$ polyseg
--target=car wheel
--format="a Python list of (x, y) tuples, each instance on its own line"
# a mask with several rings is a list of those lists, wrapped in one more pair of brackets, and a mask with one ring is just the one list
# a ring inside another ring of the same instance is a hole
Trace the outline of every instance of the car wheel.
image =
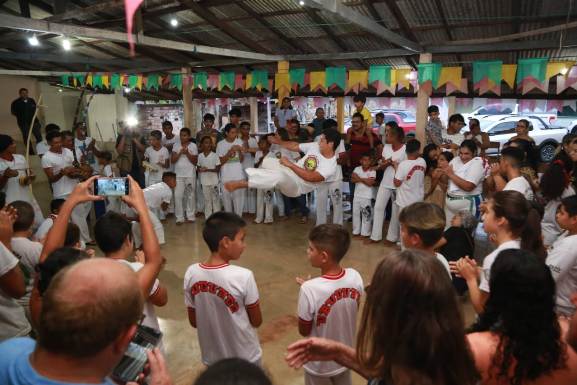
[(543, 144), (539, 147), (539, 153), (541, 162), (546, 163), (550, 163), (548, 162), (552, 161), (555, 156), (556, 149), (558, 145), (552, 142), (548, 142)]

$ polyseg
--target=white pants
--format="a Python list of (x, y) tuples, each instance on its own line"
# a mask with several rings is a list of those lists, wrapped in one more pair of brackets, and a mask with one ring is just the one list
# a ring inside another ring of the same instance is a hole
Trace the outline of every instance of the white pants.
[(255, 223), (262, 223), (264, 218), (264, 223), (273, 223), (273, 206), (274, 190), (256, 190), (256, 214)]
[(274, 158), (264, 158), (261, 168), (249, 168), (245, 170), (248, 176), (248, 182), (249, 188), (261, 189), (265, 190), (277, 188), (287, 197), (295, 197), (312, 192), (318, 187), (318, 183), (310, 183), (305, 181), (288, 168), (281, 165), (278, 159)]
[[(86, 202), (76, 205), (71, 214), (71, 221), (79, 227), (80, 233), (80, 240), (86, 243), (92, 240), (87, 222), (87, 217), (91, 210), (92, 206), (92, 202)], [(67, 199), (67, 197), (63, 199)]]
[(113, 211), (119, 213), (121, 212), (121, 201), (120, 197), (107, 197), (106, 200), (106, 212)]
[(402, 208), (393, 200), (392, 206), (391, 221), (390, 219), (386, 240), (390, 242), (398, 242), (400, 235), (400, 230), (399, 215)]
[(200, 178), (196, 178), (197, 183), (196, 184), (196, 211), (197, 213), (204, 212), (204, 202), (203, 187), (200, 181)]
[(342, 225), (343, 223), (343, 214), (342, 191), (342, 180), (319, 184), (316, 191), (317, 192), (316, 213), (316, 225), (325, 224), (327, 221), (327, 205), (329, 196), (333, 209), (333, 219), (332, 223)]
[(305, 371), (305, 385), (352, 385), (352, 380), (350, 370), (347, 370), (342, 373), (331, 377), (321, 377), (312, 375)]
[(205, 220), (209, 218), (212, 214), (221, 210), (219, 191), (219, 185), (206, 185), (202, 187), (202, 192), (204, 203), (203, 202), (204, 208), (204, 212)]
[(371, 199), (366, 198), (354, 197), (353, 202), (353, 228), (352, 232), (354, 236), (355, 235), (369, 236), (371, 233), (372, 222), (373, 216), (373, 211)]
[(256, 210), (257, 190), (249, 188), (245, 189), (245, 193), (244, 210), (242, 211), (253, 214), (257, 211)]
[(195, 220), (196, 204), (195, 196), (196, 184), (196, 178), (194, 177), (177, 177), (176, 179), (177, 183), (174, 191), (175, 201), (175, 214), (177, 222), (183, 222), (186, 214), (186, 219), (193, 221)]
[(275, 189), (275, 198), (278, 210), (279, 215), (280, 217), (284, 217), (286, 215), (285, 212), (284, 200), (280, 191), (281, 190)]
[(378, 190), (375, 202), (371, 237), (371, 240), (376, 241), (382, 240), (383, 227), (385, 216), (385, 212), (389, 199), (395, 199), (394, 196), (395, 190), (385, 187), (381, 184)]
[(245, 189), (240, 189), (230, 192), (223, 187), (223, 201), (224, 211), (229, 212), (233, 212), (239, 216), (242, 217), (244, 205), (245, 195)]
[(468, 198), (458, 199), (452, 199), (448, 196), (446, 197), (445, 202), (445, 208), (444, 208), (446, 219), (446, 229), (451, 226), (452, 219), (455, 215), (461, 211), (468, 211), (473, 215), (478, 218), (479, 216), (479, 207), (481, 200), (481, 195), (475, 195), (473, 196), (468, 196)]
[[(165, 239), (163, 226), (158, 217), (153, 211), (154, 210), (149, 209), (149, 214), (152, 225), (158, 241), (160, 245), (165, 244)], [(142, 235), (140, 223), (135, 220), (132, 224), (132, 230), (134, 241), (135, 247), (139, 248), (142, 244)]]
[(145, 173), (146, 180), (145, 181), (145, 186), (147, 187), (154, 184), (162, 182), (162, 173), (160, 172), (149, 172)]

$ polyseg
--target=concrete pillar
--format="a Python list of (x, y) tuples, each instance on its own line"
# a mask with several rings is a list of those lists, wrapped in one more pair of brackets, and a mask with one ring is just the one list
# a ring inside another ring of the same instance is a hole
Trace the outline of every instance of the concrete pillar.
[(202, 104), (200, 100), (198, 99), (193, 99), (192, 102), (192, 124), (189, 126), (191, 130), (194, 134), (200, 130), (202, 126)]
[[(185, 85), (183, 84), (182, 94), (183, 100), (184, 119), (183, 123), (183, 127), (187, 127), (191, 130), (193, 137), (196, 133), (196, 126), (194, 118), (193, 109), (192, 89), (189, 84)], [(182, 72), (183, 76), (190, 76), (191, 72), (191, 68), (182, 68)]]
[[(278, 61), (277, 64), (277, 73), (281, 74), (285, 74), (289, 72), (289, 69), (290, 65), (289, 61)], [(290, 90), (282, 92), (279, 89), (278, 98), (278, 102), (279, 106), (281, 102), (283, 98), (286, 97), (290, 95)]]
[(448, 118), (452, 115), (456, 113), (456, 97), (454, 96), (451, 96), (447, 97), (447, 102)]
[[(428, 118), (427, 109), (429, 105), (429, 96), (426, 92), (421, 89), (418, 90), (417, 97), (416, 122), (416, 137), (421, 143), (423, 147), (426, 145), (426, 141), (425, 128)], [(432, 58), (432, 54), (428, 53), (421, 53), (419, 57), (419, 63), (431, 63)]]
[(258, 133), (258, 99), (255, 97), (249, 97), (250, 114), (251, 134), (255, 134)]
[(339, 95), (336, 99), (337, 109), (337, 120), (338, 124), (339, 132), (343, 133), (344, 131), (344, 124), (345, 112), (344, 97)]

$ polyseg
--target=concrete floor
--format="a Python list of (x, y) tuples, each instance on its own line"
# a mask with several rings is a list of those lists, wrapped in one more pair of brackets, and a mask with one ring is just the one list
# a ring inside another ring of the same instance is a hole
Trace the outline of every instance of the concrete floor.
[[(253, 270), (258, 285), (264, 321), (258, 332), (263, 350), (263, 364), (275, 384), (304, 384), (303, 372), (290, 369), (284, 362), (286, 347), (300, 337), (297, 328), (296, 308), (299, 288), (295, 281), (296, 276), (318, 275), (318, 271), (309, 266), (306, 257), (307, 234), (313, 224), (301, 225), (294, 219), (269, 225), (256, 225), (247, 217), (249, 224), (247, 234), (247, 250), (236, 264)], [(197, 223), (177, 227), (171, 219), (165, 223), (166, 245), (162, 247), (167, 263), (159, 278), (168, 289), (169, 301), (167, 306), (157, 309), (165, 345), (169, 367), (176, 385), (191, 385), (203, 367), (201, 362), (196, 330), (189, 325), (183, 298), (183, 280), (186, 269), (190, 264), (202, 261), (209, 254), (202, 238), (202, 228), (203, 218), (197, 218)], [(342, 265), (358, 270), (367, 284), (374, 269), (387, 249), (380, 245), (365, 245), (359, 240), (353, 240), (351, 248)], [(474, 314), (470, 305), (464, 304), (467, 323), (471, 321)], [(367, 383), (355, 374), (353, 380), (354, 385)]]

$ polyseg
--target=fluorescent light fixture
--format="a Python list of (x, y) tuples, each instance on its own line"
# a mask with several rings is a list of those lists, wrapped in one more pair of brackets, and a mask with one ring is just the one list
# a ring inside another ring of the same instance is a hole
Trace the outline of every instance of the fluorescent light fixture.
[(32, 36), (28, 38), (28, 41), (31, 46), (38, 46), (39, 44), (39, 42), (36, 36), (37, 35), (32, 35)]
[(299, 1), (299, 5), (301, 6), (304, 6), (305, 5), (305, 1), (301, 0)]
[(124, 91), (125, 93), (129, 93), (131, 92), (131, 88), (127, 87), (124, 87)]
[(62, 46), (65, 51), (67, 51), (71, 50), (71, 43), (69, 39), (65, 38), (62, 41)]
[(127, 116), (126, 122), (127, 126), (132, 127), (138, 125), (138, 121), (137, 118), (133, 116), (129, 116), (128, 118)]
[(172, 18), (170, 21), (171, 26), (176, 27), (177, 27), (179, 23), (177, 19), (176, 18)]

